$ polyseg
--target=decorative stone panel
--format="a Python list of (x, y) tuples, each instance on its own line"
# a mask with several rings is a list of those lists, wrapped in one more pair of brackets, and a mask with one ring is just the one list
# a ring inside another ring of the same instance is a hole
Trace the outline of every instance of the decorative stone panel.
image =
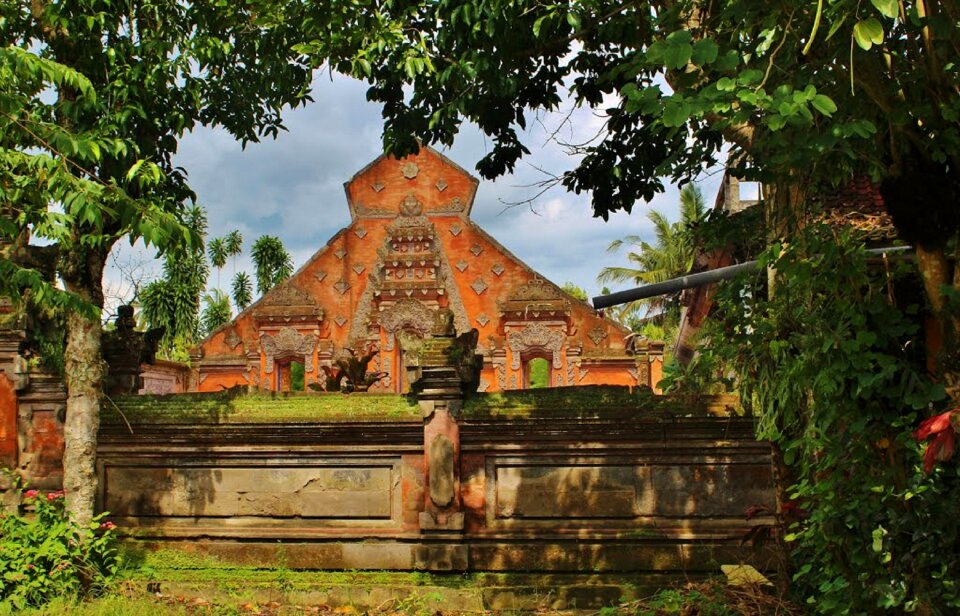
[(266, 359), (265, 372), (273, 373), (275, 359), (295, 355), (304, 357), (304, 372), (314, 372), (313, 354), (317, 341), (317, 337), (311, 333), (301, 334), (291, 327), (284, 327), (276, 335), (261, 334), (260, 339), (261, 347)]
[(521, 354), (537, 351), (545, 351), (552, 354), (552, 364), (554, 369), (561, 369), (560, 353), (566, 337), (563, 332), (549, 327), (540, 322), (535, 322), (517, 331), (512, 331), (507, 335), (509, 345), (513, 353), (513, 359), (510, 367), (517, 371), (520, 367)]

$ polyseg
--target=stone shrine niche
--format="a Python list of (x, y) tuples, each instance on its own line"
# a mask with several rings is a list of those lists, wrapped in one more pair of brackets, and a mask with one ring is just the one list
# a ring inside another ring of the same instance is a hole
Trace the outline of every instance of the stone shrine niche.
[(300, 333), (292, 327), (284, 327), (274, 335), (262, 333), (260, 337), (261, 348), (266, 361), (265, 372), (269, 374), (273, 372), (275, 362), (280, 359), (302, 357), (304, 361), (304, 371), (311, 374), (314, 370), (314, 352), (318, 339), (315, 333)]
[(543, 353), (551, 356), (553, 369), (562, 369), (561, 352), (567, 337), (560, 329), (552, 328), (542, 322), (534, 322), (516, 331), (510, 331), (507, 336), (508, 345), (512, 353), (511, 369), (516, 370), (520, 369), (522, 356), (534, 353)]
[(389, 306), (380, 313), (379, 321), (384, 330), (391, 335), (403, 330), (413, 330), (424, 336), (430, 332), (436, 312), (417, 300), (407, 298)]

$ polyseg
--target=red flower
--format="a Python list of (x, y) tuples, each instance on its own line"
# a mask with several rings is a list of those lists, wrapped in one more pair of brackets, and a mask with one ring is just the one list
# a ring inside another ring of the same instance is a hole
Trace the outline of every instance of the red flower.
[(48, 501), (53, 501), (58, 499), (64, 497), (66, 491), (62, 490), (53, 492), (49, 492), (45, 495)]
[(33, 489), (29, 490), (27, 490), (24, 495), (24, 497), (29, 499), (32, 498), (36, 498), (39, 494), (39, 490)]
[(101, 523), (99, 527), (102, 530), (108, 530), (106, 531), (112, 530), (116, 528), (116, 525), (110, 521), (106, 521), (102, 523)]
[(951, 459), (955, 452), (957, 432), (953, 422), (960, 420), (960, 407), (924, 420), (913, 434), (915, 439), (922, 442), (933, 436), (929, 442), (923, 457), (925, 473), (929, 474), (933, 471), (936, 461), (945, 462)]

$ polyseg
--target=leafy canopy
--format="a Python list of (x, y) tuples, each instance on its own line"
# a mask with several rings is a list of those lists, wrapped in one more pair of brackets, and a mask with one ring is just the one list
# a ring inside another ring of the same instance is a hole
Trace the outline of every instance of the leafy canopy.
[(574, 147), (578, 163), (562, 175), (562, 184), (572, 192), (591, 191), (594, 214), (604, 217), (664, 190), (663, 177), (684, 183), (717, 159), (725, 138), (764, 166), (750, 171), (755, 179), (833, 184), (865, 171), (877, 177), (896, 172), (904, 160), (913, 156), (955, 168), (960, 160), (960, 100), (958, 7), (953, 3), (834, 0), (757, 2), (751, 0), (626, 2), (618, 0), (537, 3), (481, 0), (403, 0), (370, 6), (361, 3), (289, 2), (286, 7), (307, 6), (303, 29), (307, 40), (296, 48), (322, 63), (369, 82), (368, 99), (383, 103), (385, 149), (399, 155), (417, 150), (418, 142), (450, 144), (465, 119), (475, 123), (491, 140), (490, 152), (476, 165), (483, 178), (494, 178), (510, 171), (528, 151), (520, 136), (539, 110), (558, 110), (567, 99), (605, 114), (605, 128), (594, 141)]

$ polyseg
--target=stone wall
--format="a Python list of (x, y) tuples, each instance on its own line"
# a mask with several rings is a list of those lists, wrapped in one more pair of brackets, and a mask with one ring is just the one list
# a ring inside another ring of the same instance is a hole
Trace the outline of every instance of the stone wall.
[[(774, 505), (769, 445), (754, 441), (750, 419), (714, 415), (716, 405), (637, 395), (620, 388), (574, 388), (567, 390), (479, 396), (469, 401), (436, 398), (412, 407), (387, 407), (386, 396), (369, 396), (371, 412), (358, 394), (336, 398), (354, 409), (339, 418), (320, 408), (339, 395), (290, 396), (275, 399), (276, 418), (252, 410), (270, 405), (230, 400), (232, 411), (214, 414), (205, 406), (200, 421), (184, 421), (184, 405), (201, 405), (203, 397), (166, 397), (147, 413), (145, 402), (119, 402), (134, 430), (107, 417), (101, 434), (99, 455), (100, 507), (141, 542), (212, 553), (245, 563), (270, 563), (281, 551), (289, 567), (406, 570), (688, 572), (717, 571), (720, 564), (755, 558), (738, 544), (751, 525), (742, 515), (749, 505)], [(309, 421), (309, 405), (316, 404), (315, 421)], [(290, 400), (303, 407), (294, 413)]]

